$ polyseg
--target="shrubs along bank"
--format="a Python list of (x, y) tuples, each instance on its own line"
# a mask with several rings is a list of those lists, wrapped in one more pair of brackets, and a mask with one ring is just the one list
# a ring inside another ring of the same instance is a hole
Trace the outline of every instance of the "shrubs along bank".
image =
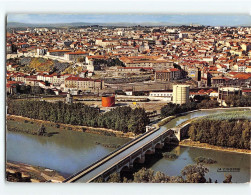
[(104, 113), (100, 113), (98, 108), (91, 107), (80, 103), (67, 104), (61, 101), (54, 103), (43, 101), (39, 101), (27, 100), (19, 101), (9, 100), (7, 103), (8, 108), (6, 113), (13, 115), (17, 115), (34, 119), (44, 120), (59, 123), (95, 127), (107, 128), (116, 130), (121, 131), (125, 133), (130, 132), (137, 134), (145, 132), (145, 127), (150, 121), (145, 110), (141, 108), (137, 108), (133, 109), (129, 107), (119, 107), (115, 108), (108, 112)]

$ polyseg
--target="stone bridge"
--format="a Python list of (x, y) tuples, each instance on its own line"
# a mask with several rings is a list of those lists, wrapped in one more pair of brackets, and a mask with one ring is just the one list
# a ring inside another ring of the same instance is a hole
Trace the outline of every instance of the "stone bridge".
[(133, 167), (135, 163), (145, 163), (145, 154), (153, 154), (157, 148), (162, 148), (166, 144), (170, 143), (170, 141), (176, 141), (180, 140), (180, 134), (179, 129), (164, 129), (166, 130), (157, 129), (144, 133), (142, 136), (131, 141), (117, 150), (83, 170), (72, 176), (66, 179), (64, 182), (85, 182), (89, 183), (100, 177), (101, 177), (106, 181), (112, 173), (116, 173), (120, 174), (122, 170), (123, 171), (129, 170)]

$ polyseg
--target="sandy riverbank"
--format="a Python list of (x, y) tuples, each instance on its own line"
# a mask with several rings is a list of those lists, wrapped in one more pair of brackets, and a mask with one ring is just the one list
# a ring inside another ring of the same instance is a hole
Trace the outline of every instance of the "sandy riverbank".
[(7, 161), (6, 164), (6, 180), (9, 182), (32, 182), (36, 183), (43, 182), (48, 182), (57, 183), (61, 182), (66, 179), (65, 178), (57, 172), (53, 170), (47, 168), (36, 166), (26, 164), (17, 162), (12, 162)]
[(231, 152), (247, 154), (251, 154), (251, 150), (241, 149), (229, 148), (218, 146), (214, 146), (206, 143), (202, 143), (190, 140), (191, 139), (186, 139), (179, 142), (179, 145), (184, 146), (195, 147), (199, 148), (215, 150), (227, 152)]

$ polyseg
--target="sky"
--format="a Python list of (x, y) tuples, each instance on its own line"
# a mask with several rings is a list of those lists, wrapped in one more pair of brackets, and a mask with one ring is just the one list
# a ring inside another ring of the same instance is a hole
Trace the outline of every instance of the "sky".
[(170, 15), (162, 14), (83, 14), (24, 14), (8, 14), (8, 22), (38, 23), (50, 23), (48, 24), (57, 23), (70, 23), (75, 22), (98, 23), (117, 23), (121, 22), (132, 23), (142, 23), (146, 22), (161, 23), (168, 23), (180, 25), (185, 24), (196, 24), (217, 26), (224, 25), (251, 25), (251, 16), (247, 14), (246, 15), (242, 14), (227, 15), (211, 14), (212, 15), (198, 14), (193, 15), (187, 14), (168, 14)]
[(57, 0), (29, 1), (22, 0), (13, 2), (13, 0), (9, 0), (4, 6), (8, 16), (6, 21), (11, 22), (34, 23), (69, 23), (76, 22), (99, 23), (110, 23), (127, 22), (131, 23), (154, 22), (163, 22), (179, 24), (188, 24), (193, 23), (207, 25), (243, 25), (251, 23), (251, 0), (154, 0), (116, 0), (94, 0), (90, 1), (86, 0), (78, 1), (74, 0), (68, 1)]

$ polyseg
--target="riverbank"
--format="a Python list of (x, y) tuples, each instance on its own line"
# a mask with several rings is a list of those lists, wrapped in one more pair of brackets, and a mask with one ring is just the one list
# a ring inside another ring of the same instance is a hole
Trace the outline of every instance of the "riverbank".
[(35, 119), (31, 119), (31, 118), (14, 115), (7, 115), (6, 119), (9, 120), (14, 121), (27, 123), (41, 125), (49, 126), (54, 127), (60, 130), (69, 130), (83, 132), (97, 134), (109, 136), (112, 136), (124, 138), (130, 138), (132, 139), (136, 137), (136, 135), (135, 134), (131, 132), (123, 133), (123, 132), (110, 129), (93, 127), (83, 126), (72, 125), (68, 124), (56, 123), (50, 121), (46, 121)]
[(200, 148), (214, 150), (228, 152), (240, 153), (247, 154), (251, 154), (251, 150), (241, 149), (229, 148), (218, 146), (211, 145), (206, 143), (202, 143), (190, 140), (191, 139), (185, 139), (179, 142), (180, 147), (181, 146), (184, 146)]
[(7, 161), (6, 164), (6, 180), (9, 182), (30, 182), (34, 183), (45, 182), (59, 183), (65, 180), (65, 178), (57, 172), (53, 170), (46, 168), (38, 166), (35, 166), (17, 162)]

